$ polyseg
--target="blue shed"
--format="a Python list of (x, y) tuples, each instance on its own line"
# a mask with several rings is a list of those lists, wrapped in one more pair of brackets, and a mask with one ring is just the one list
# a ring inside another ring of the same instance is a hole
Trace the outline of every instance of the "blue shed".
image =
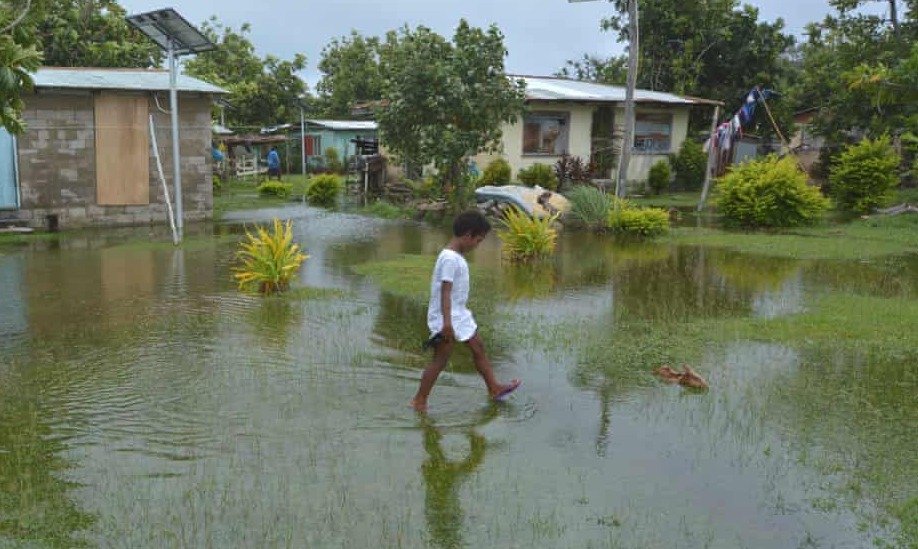
[(377, 123), (373, 121), (331, 120), (321, 120), (311, 119), (306, 121), (306, 135), (304, 141), (307, 157), (311, 158), (323, 156), (327, 148), (332, 147), (337, 149), (341, 158), (345, 159), (356, 154), (355, 144), (350, 141), (357, 138), (370, 139), (377, 139)]

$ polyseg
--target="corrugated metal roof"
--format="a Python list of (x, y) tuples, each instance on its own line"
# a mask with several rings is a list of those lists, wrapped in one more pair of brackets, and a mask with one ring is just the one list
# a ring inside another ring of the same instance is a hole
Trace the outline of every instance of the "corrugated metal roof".
[[(526, 85), (526, 98), (530, 100), (592, 102), (624, 102), (626, 93), (625, 87), (570, 80), (562, 78), (521, 76)], [(687, 105), (691, 105), (700, 102), (692, 99), (668, 93), (637, 89), (635, 93), (635, 101)]]
[(310, 119), (306, 121), (311, 124), (318, 125), (333, 130), (340, 130), (344, 131), (348, 130), (355, 131), (375, 131), (379, 128), (375, 121), (359, 121), (337, 120), (326, 120)]
[[(161, 91), (169, 91), (169, 72), (161, 69), (120, 69), (98, 68), (70, 68), (42, 67), (33, 76), (36, 88), (106, 89), (118, 90)], [(227, 93), (223, 89), (192, 77), (180, 74), (177, 79), (177, 90), (184, 92), (197, 92), (217, 94)]]

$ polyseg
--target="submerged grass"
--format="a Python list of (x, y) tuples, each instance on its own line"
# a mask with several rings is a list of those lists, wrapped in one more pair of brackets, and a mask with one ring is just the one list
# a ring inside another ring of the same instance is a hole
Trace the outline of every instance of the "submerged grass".
[(299, 175), (287, 175), (282, 177), (282, 182), (293, 185), (289, 199), (271, 195), (267, 196), (258, 194), (258, 186), (262, 182), (254, 179), (248, 180), (232, 179), (224, 183), (221, 189), (214, 191), (214, 219), (219, 220), (226, 212), (230, 211), (263, 208), (286, 204), (295, 199), (303, 199), (308, 180)]
[(832, 225), (782, 232), (733, 232), (704, 228), (678, 228), (673, 230), (669, 237), (670, 241), (678, 244), (701, 245), (726, 248), (746, 253), (775, 257), (803, 259), (855, 260), (918, 252), (918, 216), (903, 215), (890, 217), (881, 216), (857, 220), (843, 225)]
[(415, 212), (412, 208), (399, 206), (383, 200), (379, 200), (358, 210), (357, 213), (372, 217), (377, 217), (385, 219), (408, 219), (412, 218)]
[(664, 208), (675, 207), (690, 207), (697, 206), (700, 199), (700, 192), (694, 191), (682, 192), (666, 193), (656, 196), (636, 197), (627, 199), (635, 204), (644, 207), (660, 207)]

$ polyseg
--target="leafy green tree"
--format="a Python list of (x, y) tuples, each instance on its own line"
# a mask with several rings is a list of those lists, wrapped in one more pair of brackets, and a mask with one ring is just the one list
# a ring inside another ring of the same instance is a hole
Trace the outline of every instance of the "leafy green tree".
[(54, 0), (45, 2), (45, 8), (41, 18), (37, 23), (37, 39), (42, 45), (44, 53), (44, 64), (50, 66), (83, 67), (146, 67), (159, 66), (163, 59), (162, 51), (156, 44), (134, 29), (125, 21), (126, 11), (116, 0)]
[(854, 10), (866, 2), (862, 0), (831, 0), (837, 12), (807, 27), (808, 38), (800, 50), (800, 77), (793, 91), (793, 101), (797, 108), (819, 107), (820, 111), (815, 121), (815, 131), (827, 138), (831, 147), (836, 148), (860, 134), (878, 136), (886, 133), (896, 135), (909, 128), (918, 129), (918, 50), (915, 45), (918, 34), (918, 0), (900, 2), (905, 9), (895, 23), (879, 16), (867, 15)]
[(381, 137), (392, 152), (402, 159), (418, 164), (433, 164), (439, 172), (441, 183), (457, 203), (465, 191), (456, 185), (462, 182), (464, 158), (481, 152), (496, 150), (500, 143), (502, 123), (516, 121), (523, 111), (523, 83), (506, 78), (504, 62), (507, 53), (502, 33), (493, 25), (486, 30), (471, 26), (462, 19), (451, 42), (426, 27), (421, 26), (413, 30), (406, 27), (397, 32), (390, 32), (381, 48), (381, 73), (383, 77), (383, 96), (389, 103), (378, 115)]
[[(782, 82), (787, 66), (780, 57), (793, 43), (793, 39), (783, 33), (784, 23), (780, 18), (773, 23), (761, 22), (756, 8), (747, 5), (740, 7), (739, 0), (641, 0), (639, 23), (640, 41), (638, 87), (699, 96), (726, 102), (729, 110), (739, 106), (752, 86), (758, 84), (773, 87)], [(626, 42), (628, 38), (626, 10), (627, 0), (612, 0), (616, 13), (602, 21), (602, 29), (617, 33), (619, 41)]]
[(21, 92), (30, 90), (33, 84), (30, 73), (38, 69), (41, 62), (41, 52), (37, 49), (34, 28), (37, 10), (29, 0), (13, 0), (0, 5), (0, 126), (18, 134), (23, 131), (23, 124), (20, 117), (23, 106)]
[(318, 67), (322, 73), (322, 77), (317, 86), (321, 110), (329, 117), (348, 117), (355, 103), (377, 100), (382, 97), (382, 80), (379, 63), (379, 52), (380, 42), (377, 37), (365, 37), (353, 30), (349, 37), (335, 38), (323, 49)]
[(256, 129), (264, 126), (299, 119), (299, 96), (307, 94), (307, 87), (296, 73), (306, 67), (306, 56), (297, 53), (292, 60), (283, 60), (271, 55), (261, 58), (256, 54), (254, 46), (248, 36), (251, 30), (250, 24), (243, 24), (238, 32), (220, 23), (215, 16), (202, 25), (202, 32), (218, 46), (215, 50), (199, 54), (185, 63), (185, 73), (226, 89), (229, 93), (228, 100), (232, 107), (226, 111), (228, 125), (239, 128)]
[(620, 56), (603, 59), (592, 55), (584, 54), (580, 60), (568, 60), (565, 65), (557, 72), (556, 76), (610, 85), (624, 85), (627, 77), (627, 57)]

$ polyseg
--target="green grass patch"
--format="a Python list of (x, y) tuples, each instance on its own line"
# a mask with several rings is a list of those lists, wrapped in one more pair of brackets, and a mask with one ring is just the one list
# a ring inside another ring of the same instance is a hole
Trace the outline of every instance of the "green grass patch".
[(168, 240), (144, 240), (134, 239), (108, 247), (108, 249), (125, 250), (159, 250), (182, 249), (188, 251), (204, 250), (216, 246), (224, 244), (230, 244), (240, 240), (243, 235), (227, 233), (228, 234), (210, 235), (197, 235), (184, 237), (180, 244), (176, 247), (172, 241), (170, 236)]
[(52, 241), (62, 238), (62, 233), (42, 232), (28, 233), (30, 234), (16, 233), (0, 233), (0, 247), (8, 246), (11, 247), (27, 245), (34, 242), (45, 241)]
[(326, 299), (341, 298), (348, 295), (346, 291), (336, 288), (312, 287), (292, 287), (287, 291), (273, 295), (267, 299), (279, 299), (293, 301), (300, 301)]
[(778, 232), (734, 232), (704, 228), (676, 228), (669, 235), (669, 241), (679, 244), (700, 245), (726, 248), (745, 253), (796, 259), (816, 259), (855, 260), (918, 252), (918, 215), (889, 216), (878, 216), (856, 220), (846, 224), (832, 225)]
[(283, 183), (293, 185), (289, 198), (283, 198), (276, 196), (259, 194), (258, 188), (261, 183), (266, 182), (265, 178), (253, 179), (231, 179), (223, 183), (222, 189), (214, 191), (214, 217), (217, 221), (227, 212), (232, 211), (263, 208), (277, 206), (289, 203), (291, 200), (300, 199), (304, 196), (308, 180), (301, 175), (286, 175), (281, 177)]
[(697, 206), (700, 199), (700, 192), (694, 191), (689, 192), (685, 192), (663, 193), (659, 195), (639, 197), (629, 197), (628, 200), (639, 206), (646, 207), (659, 207), (664, 208), (675, 207), (680, 208)]
[(398, 206), (383, 200), (379, 200), (369, 205), (363, 207), (356, 212), (362, 215), (387, 219), (409, 219), (413, 217), (415, 210), (411, 208)]

